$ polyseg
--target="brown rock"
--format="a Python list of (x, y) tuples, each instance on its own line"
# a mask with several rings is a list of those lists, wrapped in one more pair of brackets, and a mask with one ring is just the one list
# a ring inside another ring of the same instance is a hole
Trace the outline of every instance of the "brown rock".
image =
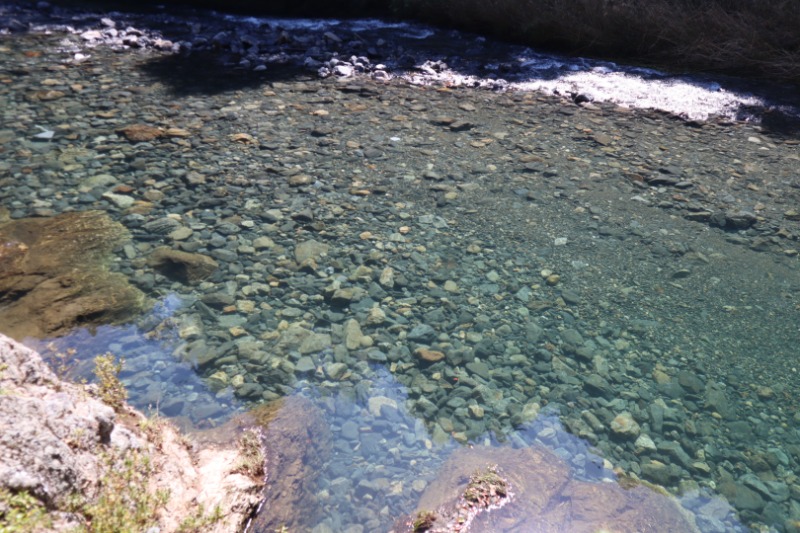
[(201, 254), (184, 252), (166, 247), (160, 247), (152, 252), (147, 262), (149, 266), (157, 270), (167, 277), (181, 282), (185, 284), (194, 284), (210, 276), (218, 267), (218, 263), (210, 257)]
[(623, 412), (616, 416), (609, 424), (610, 428), (615, 435), (635, 439), (640, 434), (640, 426), (629, 412)]
[(59, 336), (76, 327), (86, 327), (122, 321), (144, 309), (145, 299), (143, 293), (131, 286), (122, 274), (107, 272), (106, 265), (112, 249), (129, 238), (125, 228), (100, 211), (88, 211), (62, 214), (54, 217), (16, 220), (0, 226), (0, 329), (12, 338)]
[[(481, 531), (568, 531), (572, 533), (587, 533), (606, 530), (622, 533), (671, 532), (690, 533), (698, 530), (685, 518), (676, 502), (664, 493), (639, 484), (624, 487), (615, 483), (582, 481), (570, 478), (570, 468), (559, 458), (543, 448), (532, 447), (520, 449), (475, 447), (457, 449), (442, 467), (434, 481), (428, 485), (417, 506), (417, 512), (397, 524), (393, 531), (411, 531), (415, 519), (421, 516), (430, 519), (430, 532)], [(486, 472), (489, 466), (508, 483), (502, 489), (491, 513), (470, 498), (469, 487), (477, 472)], [(507, 490), (510, 496), (504, 498), (502, 492)], [(427, 511), (433, 513), (433, 517), (423, 515)]]
[(146, 215), (153, 211), (154, 206), (153, 203), (145, 201), (136, 200), (132, 206), (125, 211), (128, 214), (139, 214)]
[(40, 101), (50, 101), (59, 99), (64, 97), (65, 93), (61, 91), (55, 90), (41, 90), (26, 94), (26, 99), (33, 102)]
[(593, 136), (594, 141), (603, 146), (607, 146), (613, 143), (613, 138), (610, 136), (603, 133), (598, 133)]
[(159, 128), (143, 124), (134, 124), (118, 129), (117, 132), (122, 135), (128, 140), (132, 142), (148, 142), (164, 136), (164, 132)]
[(295, 260), (299, 265), (308, 259), (319, 259), (326, 255), (330, 251), (330, 246), (324, 243), (321, 243), (312, 239), (297, 244), (295, 251)]
[(252, 531), (279, 531), (283, 527), (290, 531), (309, 531), (321, 518), (322, 507), (318, 505), (316, 480), (331, 455), (332, 440), (329, 426), (322, 412), (307, 399), (299, 397), (291, 397), (255, 408), (248, 416), (264, 428), (268, 468), (267, 491), (261, 511), (255, 518)]
[(445, 356), (445, 354), (439, 351), (432, 350), (424, 347), (420, 347), (415, 350), (415, 355), (419, 358), (425, 361), (430, 362), (436, 362), (442, 360)]
[(231, 141), (243, 144), (249, 144), (258, 145), (259, 143), (257, 139), (251, 135), (246, 133), (237, 133), (229, 136)]
[(180, 128), (173, 127), (167, 129), (165, 133), (166, 136), (169, 137), (186, 138), (191, 136), (191, 132), (187, 130)]
[(124, 184), (119, 184), (113, 188), (113, 192), (123, 194), (129, 194), (135, 191), (136, 190), (132, 187), (128, 185)]
[(291, 176), (288, 180), (288, 184), (292, 187), (298, 187), (313, 184), (315, 180), (314, 178), (308, 175), (304, 174), (296, 174), (298, 175)]

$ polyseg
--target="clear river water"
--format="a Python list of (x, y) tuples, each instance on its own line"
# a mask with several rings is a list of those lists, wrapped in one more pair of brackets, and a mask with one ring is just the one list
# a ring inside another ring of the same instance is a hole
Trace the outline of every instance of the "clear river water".
[[(479, 38), (404, 24), (258, 20), (206, 14), (106, 14), (54, 9), (27, 10), (0, 6), (4, 31), (0, 36), (0, 222), (86, 210), (105, 211), (131, 233), (108, 266), (148, 296), (148, 311), (121, 324), (77, 329), (64, 337), (24, 340), (53, 359), (74, 349), (73, 373), (90, 376), (92, 356), (110, 351), (126, 360), (122, 376), (135, 406), (164, 414), (189, 432), (214, 428), (255, 405), (297, 396), (308, 400), (295, 416), (316, 421), (303, 439), (308, 466), (286, 493), (281, 517), (256, 519), (253, 529), (349, 533), (398, 530), (397, 523), (429, 502), (443, 464), (463, 449), (545, 449), (571, 479), (603, 486), (623, 477), (662, 487), (663, 506), (698, 531), (797, 531), (800, 527), (800, 458), (798, 353), (800, 349), (800, 145), (790, 117), (774, 118), (791, 106), (733, 80), (672, 76), (647, 69), (548, 56)], [(491, 512), (476, 531), (579, 531), (580, 504), (562, 491), (538, 508), (546, 522), (522, 504)], [(213, 259), (216, 269), (205, 278), (188, 280), (151, 261), (161, 246)], [(628, 508), (609, 506), (605, 523), (592, 516), (585, 531), (634, 531)], [(554, 510), (569, 504), (572, 515), (553, 522)], [(506, 458), (500, 470), (531, 468)]]

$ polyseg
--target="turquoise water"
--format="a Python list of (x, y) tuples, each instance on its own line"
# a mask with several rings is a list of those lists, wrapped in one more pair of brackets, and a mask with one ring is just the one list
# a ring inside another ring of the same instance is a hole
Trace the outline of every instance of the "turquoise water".
[[(133, 239), (116, 252), (112, 269), (126, 275), (151, 298), (153, 310), (123, 326), (105, 326), (52, 340), (55, 353), (76, 349), (75, 374), (89, 376), (92, 356), (109, 351), (127, 360), (122, 377), (137, 408), (159, 411), (190, 431), (214, 427), (249, 407), (289, 396), (307, 397), (328, 428), (309, 437), (321, 463), (308, 471), (308, 484), (286, 499), (298, 508), (280, 519), (292, 531), (387, 531), (416, 508), (448, 456), (462, 447), (543, 447), (562, 459), (573, 479), (606, 483), (620, 472), (666, 487), (702, 531), (732, 531), (761, 526), (790, 531), (800, 515), (797, 418), (798, 274), (796, 141), (743, 123), (694, 126), (658, 113), (631, 113), (601, 103), (586, 107), (533, 93), (505, 93), (325, 79), (293, 72), (256, 76), (219, 72), (155, 52), (116, 54), (101, 47), (84, 63), (70, 65), (56, 48), (62, 37), (16, 36), (2, 40), (4, 81), (0, 89), (6, 124), (1, 200), (11, 219), (92, 208), (106, 210), (130, 230)], [(149, 266), (148, 257), (160, 245), (213, 257), (219, 266), (207, 279), (191, 285)], [(139, 143), (126, 140), (119, 129), (135, 122), (186, 131)], [(512, 530), (525, 520), (498, 514), (495, 530)], [(53, 102), (29, 97), (41, 87), (65, 93)], [(58, 133), (51, 142), (32, 139), (37, 124)], [(47, 352), (50, 339), (27, 342)]]

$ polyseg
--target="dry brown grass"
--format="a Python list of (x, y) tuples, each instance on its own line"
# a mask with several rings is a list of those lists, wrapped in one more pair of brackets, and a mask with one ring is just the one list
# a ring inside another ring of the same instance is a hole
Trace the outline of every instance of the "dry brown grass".
[(765, 2), (754, 0), (427, 0), (407, 0), (397, 7), (399, 13), (438, 23), (498, 36), (532, 45), (559, 49), (573, 53), (631, 59), (678, 69), (694, 69), (766, 77), (776, 80), (800, 82), (800, 2), (793, 0)]

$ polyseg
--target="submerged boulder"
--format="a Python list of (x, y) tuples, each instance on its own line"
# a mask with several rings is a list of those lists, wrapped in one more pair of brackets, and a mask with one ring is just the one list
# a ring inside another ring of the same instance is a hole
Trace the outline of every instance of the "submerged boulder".
[(75, 327), (87, 327), (124, 321), (144, 309), (146, 299), (143, 293), (131, 285), (123, 274), (110, 272), (107, 267), (113, 249), (130, 238), (127, 230), (101, 210), (66, 213), (46, 218), (33, 218), (14, 220), (0, 225), (0, 331), (14, 338), (34, 337), (39, 338), (63, 335)]
[(435, 480), (429, 484), (419, 501), (416, 512), (398, 523), (394, 531), (464, 532), (469, 531), (568, 531), (576, 533), (591, 533), (602, 530), (624, 533), (666, 532), (685, 533), (699, 531), (691, 519), (687, 517), (676, 502), (662, 491), (641, 484), (582, 481), (571, 477), (569, 465), (550, 451), (540, 447), (530, 447), (520, 449), (475, 447), (457, 449), (441, 468)]
[(317, 480), (332, 452), (332, 438), (329, 425), (322, 412), (310, 400), (300, 397), (289, 397), (255, 409), (250, 415), (264, 431), (268, 465), (266, 497), (259, 513), (254, 519), (253, 531), (279, 531), (286, 527), (290, 531), (309, 531), (321, 518), (322, 508), (317, 502)]
[(186, 252), (165, 247), (159, 247), (153, 251), (148, 260), (148, 265), (157, 270), (167, 277), (185, 284), (195, 284), (209, 277), (218, 267), (218, 263), (212, 258), (202, 254)]

